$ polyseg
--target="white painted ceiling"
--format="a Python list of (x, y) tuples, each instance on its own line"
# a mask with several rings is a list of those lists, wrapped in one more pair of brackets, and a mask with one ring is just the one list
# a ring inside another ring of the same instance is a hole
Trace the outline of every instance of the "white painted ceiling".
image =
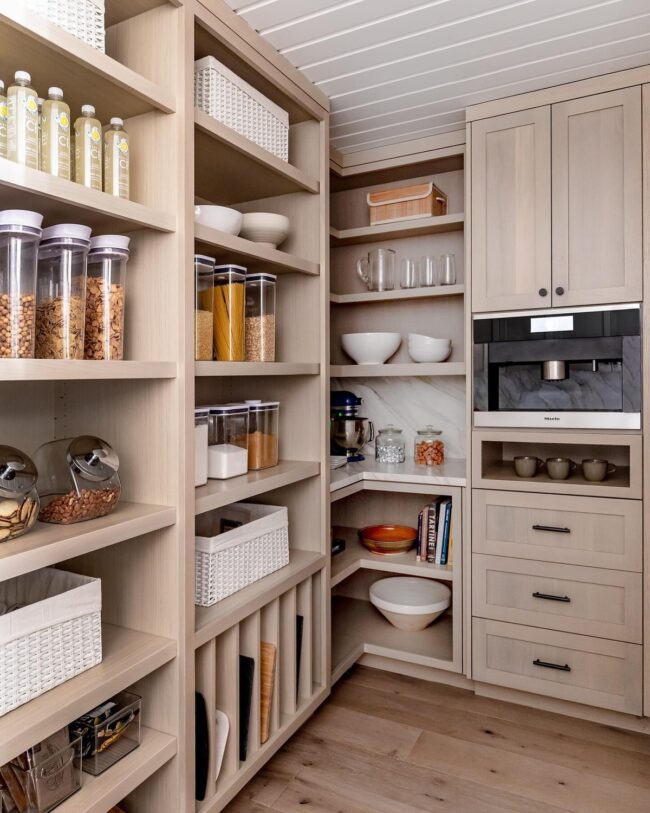
[(226, 0), (230, 6), (331, 99), (331, 142), (344, 153), (458, 129), (464, 121), (464, 109), (472, 104), (650, 63), (650, 0), (428, 0), (244, 0)]

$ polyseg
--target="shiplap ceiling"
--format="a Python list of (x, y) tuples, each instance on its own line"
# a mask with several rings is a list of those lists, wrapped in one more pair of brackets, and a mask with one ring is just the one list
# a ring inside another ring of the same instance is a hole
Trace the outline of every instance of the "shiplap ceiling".
[(465, 108), (473, 104), (650, 63), (650, 0), (429, 0), (247, 0), (227, 0), (229, 5), (283, 55), (326, 93), (332, 102), (331, 144), (344, 153), (458, 129), (463, 124)]

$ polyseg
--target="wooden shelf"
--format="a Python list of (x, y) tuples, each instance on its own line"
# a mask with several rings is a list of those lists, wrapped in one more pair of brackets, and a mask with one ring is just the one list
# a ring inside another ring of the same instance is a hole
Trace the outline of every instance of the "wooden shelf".
[(195, 363), (195, 375), (201, 377), (253, 376), (281, 376), (318, 375), (320, 371), (320, 364), (316, 363), (263, 362), (215, 362), (204, 361)]
[(259, 471), (251, 471), (244, 475), (226, 480), (209, 480), (208, 484), (195, 488), (195, 513), (200, 514), (239, 501), (245, 500), (263, 493), (283, 487), (319, 475), (321, 465), (317, 462), (305, 461), (281, 461), (277, 466)]
[(441, 363), (391, 363), (379, 365), (330, 365), (330, 376), (334, 378), (398, 377), (462, 376), (466, 374), (465, 364), (461, 362), (445, 362)]
[(460, 213), (420, 219), (340, 230), (333, 227), (330, 228), (330, 240), (332, 248), (347, 245), (362, 244), (411, 237), (460, 231), (464, 229), (464, 214)]
[(139, 747), (123, 758), (117, 763), (99, 776), (93, 776), (84, 772), (82, 776), (82, 788), (57, 808), (60, 813), (104, 813), (143, 783), (160, 768), (177, 754), (177, 742), (175, 738), (167, 734), (142, 726), (141, 731), (141, 742)]
[(228, 597), (209, 607), (195, 607), (195, 649), (219, 635), (297, 584), (325, 567), (327, 558), (322, 554), (309, 551), (293, 549), (290, 552), (290, 561), (288, 565)]
[(4, 580), (42, 568), (173, 525), (176, 521), (176, 508), (125, 502), (119, 502), (111, 514), (97, 519), (66, 526), (37, 522), (30, 532), (11, 542), (0, 545), (0, 569)]
[[(227, 256), (228, 261), (251, 266), (259, 263), (265, 266), (264, 270), (269, 270), (273, 273), (298, 272), (315, 276), (319, 274), (320, 270), (319, 264), (273, 248), (199, 224), (195, 222), (195, 242), (198, 252), (212, 256)], [(216, 247), (219, 251), (215, 252)]]
[(330, 587), (334, 587), (341, 582), (347, 579), (360, 569), (365, 569), (397, 574), (416, 576), (444, 581), (453, 581), (453, 569), (452, 565), (442, 566), (416, 561), (414, 549), (402, 555), (377, 555), (370, 552), (359, 542), (357, 528), (337, 527), (333, 529), (334, 537), (343, 537), (346, 542), (346, 548), (344, 552), (332, 557), (331, 564), (331, 580)]
[(408, 289), (398, 289), (391, 291), (369, 292), (342, 294), (330, 293), (330, 303), (344, 305), (362, 303), (382, 303), (390, 301), (408, 301), (406, 300), (437, 298), (455, 296), (463, 296), (465, 292), (465, 285), (458, 285), (425, 287)]
[(453, 622), (449, 611), (433, 624), (422, 631), (406, 632), (393, 626), (367, 601), (334, 595), (332, 599), (332, 677), (333, 683), (365, 653), (433, 668), (457, 671), (453, 663)]
[(173, 232), (176, 227), (175, 215), (152, 209), (136, 202), (115, 197), (104, 192), (87, 188), (75, 182), (55, 177), (39, 170), (29, 168), (0, 157), (0, 208), (21, 208), (35, 210), (44, 215), (44, 225), (50, 225), (64, 221), (79, 222), (104, 232), (116, 231), (123, 232), (143, 228), (150, 228), (165, 232)]
[[(167, 5), (170, 0), (107, 0), (106, 5), (105, 24), (107, 28), (126, 19), (128, 19), (157, 7)], [(171, 0), (171, 4), (177, 6), (182, 5), (184, 0)]]
[(280, 159), (202, 111), (195, 108), (195, 195), (220, 204), (228, 204), (297, 192), (319, 193), (320, 183), (291, 164)]
[(175, 100), (169, 90), (158, 85), (46, 20), (22, 8), (23, 4), (8, 0), (0, 0), (0, 37), (2, 45), (0, 52), (0, 73), (5, 79), (13, 77), (14, 71), (22, 65), (31, 73), (33, 85), (41, 97), (46, 95), (48, 87), (54, 85), (61, 86), (75, 118), (82, 105), (90, 100), (96, 109), (98, 118), (105, 124), (113, 115), (127, 119), (155, 109), (169, 114), (175, 110)]
[(580, 494), (597, 497), (630, 496), (630, 468), (626, 466), (619, 466), (615, 473), (608, 475), (605, 481), (599, 482), (588, 481), (584, 478), (579, 464), (567, 480), (557, 480), (550, 478), (547, 472), (542, 470), (533, 478), (521, 478), (516, 475), (511, 461), (500, 461), (487, 464), (481, 477), (482, 487), (492, 487), (489, 482), (494, 481), (494, 487), (509, 490), (533, 490), (547, 493)]
[(177, 643), (173, 640), (106, 624), (102, 627), (103, 637), (103, 662), (6, 714), (0, 718), (0, 765), (5, 763), (27, 748), (58, 730), (108, 698), (146, 676), (174, 658), (177, 653)]
[(0, 359), (0, 380), (11, 381), (115, 380), (136, 379), (171, 379), (176, 377), (176, 362), (138, 361), (64, 360), (36, 359)]

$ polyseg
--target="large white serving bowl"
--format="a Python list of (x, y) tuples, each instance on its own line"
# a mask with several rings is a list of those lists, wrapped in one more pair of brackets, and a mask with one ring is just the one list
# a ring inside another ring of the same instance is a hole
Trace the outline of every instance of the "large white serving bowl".
[(408, 334), (408, 351), (409, 355), (414, 362), (437, 363), (445, 361), (450, 356), (452, 343), (450, 339), (435, 338), (419, 334)]
[(390, 577), (378, 581), (372, 584), (369, 591), (370, 601), (394, 627), (407, 631), (419, 631), (424, 629), (444, 613), (451, 603), (451, 591), (449, 587), (433, 580), (414, 577)]
[(244, 213), (241, 230), (241, 236), (249, 240), (275, 248), (285, 240), (289, 233), (290, 222), (288, 217), (280, 214), (273, 213), (253, 212), (255, 213)]
[(376, 365), (385, 363), (399, 348), (402, 338), (400, 333), (384, 332), (363, 332), (357, 333), (342, 334), (341, 341), (343, 350), (359, 365)]
[(195, 222), (201, 225), (219, 230), (235, 236), (239, 235), (242, 224), (243, 215), (238, 211), (228, 207), (213, 205), (197, 205), (194, 209), (194, 218)]

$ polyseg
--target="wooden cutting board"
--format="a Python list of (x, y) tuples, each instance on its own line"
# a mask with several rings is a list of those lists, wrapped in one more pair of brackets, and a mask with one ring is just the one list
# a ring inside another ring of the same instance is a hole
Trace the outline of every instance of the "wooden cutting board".
[(275, 679), (275, 675), (277, 655), (277, 649), (275, 645), (265, 642), (261, 642), (260, 673), (260, 684), (261, 704), (260, 713), (261, 717), (260, 721), (261, 725), (261, 744), (263, 744), (269, 739), (270, 731), (270, 719)]

